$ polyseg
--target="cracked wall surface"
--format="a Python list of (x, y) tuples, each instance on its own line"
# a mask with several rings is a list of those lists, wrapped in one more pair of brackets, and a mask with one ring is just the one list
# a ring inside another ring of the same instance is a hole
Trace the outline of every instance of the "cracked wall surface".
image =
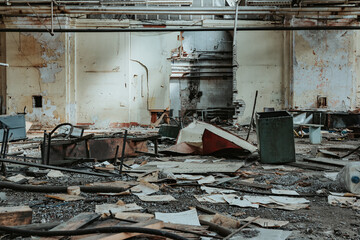
[[(47, 126), (52, 126), (65, 121), (65, 62), (65, 55), (64, 46), (65, 34), (58, 33), (53, 37), (48, 33), (6, 33), (6, 62), (11, 66), (6, 69), (7, 87), (7, 113), (10, 114), (19, 112), (23, 112), (25, 107), (27, 113), (26, 117), (28, 121), (37, 122)], [(42, 107), (34, 107), (33, 96), (42, 96)]]

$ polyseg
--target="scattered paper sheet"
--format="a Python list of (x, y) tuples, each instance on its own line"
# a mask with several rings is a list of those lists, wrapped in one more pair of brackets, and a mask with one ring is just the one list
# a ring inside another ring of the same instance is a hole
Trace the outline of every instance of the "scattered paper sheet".
[(288, 195), (292, 195), (296, 196), (300, 194), (293, 190), (285, 190), (275, 189), (271, 189), (271, 190), (273, 194), (277, 194), (281, 195), (283, 194)]
[(105, 186), (114, 187), (125, 188), (125, 189), (129, 188), (138, 184), (138, 182), (132, 181), (114, 181), (112, 182), (96, 182), (88, 184), (86, 185), (91, 186)]
[(26, 177), (21, 174), (17, 174), (17, 175), (6, 178), (6, 180), (17, 183), (21, 181), (27, 179), (25, 180), (30, 180), (35, 178), (33, 177)]
[(338, 172), (324, 172), (324, 177), (325, 177), (333, 181), (335, 181), (338, 174)]
[(141, 196), (137, 196), (143, 201), (148, 202), (164, 202), (173, 201), (177, 201), (173, 196), (169, 195), (159, 195), (145, 196), (139, 195)]
[(182, 212), (174, 213), (167, 213), (155, 212), (155, 219), (161, 220), (162, 221), (166, 223), (182, 224), (189, 225), (197, 226), (201, 226), (199, 221), (196, 209), (192, 209), (192, 210)]
[(255, 204), (244, 198), (242, 200), (239, 196), (235, 195), (231, 194), (233, 195), (224, 195), (224, 197), (225, 201), (231, 205), (233, 205), (241, 207), (246, 207), (259, 208), (259, 204)]
[[(237, 234), (229, 239), (232, 240), (268, 240), (272, 239), (281, 240), (285, 240), (293, 233), (290, 231), (279, 230), (267, 229), (258, 228), (254, 228), (252, 229), (248, 229), (244, 230), (238, 234)], [(254, 237), (249, 237), (249, 236), (253, 236)]]
[(353, 205), (356, 201), (356, 197), (342, 197), (330, 195), (328, 197), (328, 203), (332, 205), (339, 206), (349, 206)]
[(230, 193), (234, 193), (237, 191), (232, 190), (217, 188), (202, 186), (201, 185), (201, 190), (205, 191), (208, 194), (220, 193), (223, 194)]
[(255, 220), (254, 221), (255, 217), (248, 217), (245, 219), (240, 220), (248, 222), (252, 221), (253, 223), (265, 228), (270, 227), (281, 227), (286, 225), (290, 222), (288, 221), (281, 221), (269, 219), (261, 218), (259, 218)]
[(215, 178), (211, 175), (209, 176), (208, 176), (197, 181), (199, 183), (197, 184), (202, 184), (211, 183), (215, 182)]
[(130, 189), (133, 194), (139, 196), (149, 195), (158, 191), (159, 191), (159, 186), (155, 184), (152, 184), (148, 182), (141, 180), (140, 179), (140, 184), (136, 186), (135, 186)]
[(162, 170), (166, 174), (170, 173), (177, 174), (190, 174), (201, 173), (199, 174), (206, 173), (220, 173), (218, 172), (227, 173), (227, 172), (231, 173), (235, 172), (245, 164), (242, 162), (232, 162), (210, 163), (196, 163), (174, 162), (163, 162), (153, 161), (155, 162), (150, 162), (142, 166), (137, 168), (137, 170), (149, 171)]
[(203, 178), (205, 178), (205, 176), (200, 175), (196, 175), (180, 174), (175, 174), (172, 176), (175, 176), (175, 179), (182, 180), (199, 180)]
[(140, 206), (139, 206), (135, 203), (130, 203), (132, 204), (128, 204), (121, 206), (122, 205), (112, 204), (108, 204), (96, 205), (95, 210), (95, 212), (101, 214), (105, 213), (109, 213), (109, 209), (113, 214), (115, 214), (119, 212), (125, 212), (139, 210), (144, 209)]
[(187, 159), (183, 162), (190, 163), (202, 163), (206, 161), (206, 159)]
[(279, 169), (287, 171), (290, 171), (299, 170), (299, 169), (295, 167), (291, 167), (282, 165), (262, 165), (261, 167), (265, 170), (275, 170)]
[(126, 219), (138, 221), (140, 222), (155, 218), (153, 214), (144, 213), (130, 212), (120, 212), (115, 214), (115, 218), (120, 219)]
[(290, 197), (274, 196), (270, 196), (270, 197), (274, 202), (275, 203), (283, 205), (290, 204), (302, 204), (309, 203), (310, 201), (304, 198), (296, 198)]
[[(195, 198), (200, 202), (219, 203), (226, 203), (226, 202), (224, 198), (225, 195), (219, 194), (208, 194), (206, 195), (195, 195)], [(235, 194), (234, 196), (236, 196)]]
[(275, 196), (254, 196), (246, 195), (241, 197), (234, 194), (207, 194), (203, 195), (195, 195), (195, 197), (199, 202), (220, 203), (227, 203), (231, 205), (242, 207), (249, 207), (258, 208), (260, 205), (265, 207), (276, 208), (287, 210), (296, 210), (309, 207), (309, 200), (302, 198), (289, 197)]

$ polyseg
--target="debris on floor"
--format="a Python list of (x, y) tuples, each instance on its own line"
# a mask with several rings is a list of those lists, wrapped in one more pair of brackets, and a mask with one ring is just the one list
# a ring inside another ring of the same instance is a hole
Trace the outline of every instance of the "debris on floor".
[[(296, 162), (262, 163), (256, 146), (257, 136), (253, 131), (248, 141), (242, 140), (248, 131), (232, 127), (219, 127), (197, 121), (180, 130), (175, 146), (152, 129), (143, 129), (140, 133), (133, 130), (126, 131), (126, 142), (124, 132), (111, 134), (86, 130), (77, 133), (61, 132), (66, 135), (51, 139), (49, 161), (44, 150), (48, 150), (43, 134), (34, 134), (29, 131), (27, 140), (8, 142), (7, 152), (24, 152), (17, 155), (7, 155), (0, 159), (5, 165), (0, 182), (0, 232), (6, 238), (21, 230), (26, 230), (28, 235), (60, 239), (62, 235), (73, 239), (237, 239), (290, 239), (359, 238), (357, 218), (360, 210), (359, 178), (358, 163), (359, 159), (357, 142), (350, 139), (339, 144), (323, 136), (322, 143), (314, 147), (307, 139), (295, 138)], [(341, 226), (341, 231), (334, 231)], [(60, 167), (65, 162), (70, 163)]]

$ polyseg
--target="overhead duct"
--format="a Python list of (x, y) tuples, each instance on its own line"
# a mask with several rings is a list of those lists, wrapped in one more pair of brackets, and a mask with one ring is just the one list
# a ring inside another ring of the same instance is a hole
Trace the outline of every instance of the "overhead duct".
[(250, 6), (291, 6), (292, 4), (292, 0), (247, 0), (247, 5)]

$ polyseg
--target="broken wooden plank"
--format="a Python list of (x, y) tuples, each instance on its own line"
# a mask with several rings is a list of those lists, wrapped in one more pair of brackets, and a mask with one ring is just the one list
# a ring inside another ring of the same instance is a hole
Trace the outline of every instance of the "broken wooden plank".
[(339, 167), (343, 167), (349, 162), (347, 161), (341, 160), (328, 158), (324, 158), (318, 157), (320, 158), (304, 158), (304, 161), (306, 161), (318, 163), (322, 164), (331, 165)]
[(307, 169), (317, 171), (331, 170), (333, 168), (327, 168), (329, 167), (325, 166), (324, 167), (313, 164), (309, 162), (304, 162), (296, 161), (298, 162), (288, 163), (287, 164), (287, 165), (304, 169)]
[(244, 181), (243, 181), (239, 180), (241, 181), (236, 182), (237, 184), (245, 186), (257, 188), (264, 189), (271, 189), (272, 187), (272, 185), (262, 184), (256, 183), (252, 183)]
[(151, 162), (139, 167), (134, 170), (130, 170), (126, 172), (135, 172), (154, 171), (158, 170), (163, 171), (166, 173), (180, 174), (215, 173), (234, 173), (245, 164), (242, 162), (237, 162), (215, 163), (203, 163), (173, 162), (175, 161), (168, 162), (164, 162), (154, 161), (156, 162)]
[[(89, 212), (85, 212), (79, 214), (67, 221), (58, 225), (50, 230), (51, 231), (58, 231), (71, 230), (75, 230), (80, 228), (91, 222), (96, 219), (100, 216), (100, 214)], [(57, 237), (41, 238), (41, 240), (51, 240), (60, 239), (63, 237), (61, 236), (55, 236)]]
[(13, 226), (30, 224), (32, 220), (32, 210), (30, 207), (26, 206), (17, 206), (13, 207), (0, 207), (0, 225), (7, 226)]
[(213, 231), (217, 233), (221, 236), (225, 237), (231, 234), (233, 232), (230, 229), (226, 228), (223, 227), (217, 224), (213, 223), (203, 220), (199, 219), (201, 220), (199, 220), (202, 225), (206, 225), (209, 226), (209, 230)]
[(152, 219), (154, 219), (155, 216), (152, 214), (145, 213), (129, 212), (119, 212), (115, 214), (115, 218), (120, 220), (124, 220), (122, 219), (137, 221), (137, 222)]
[(55, 194), (51, 195), (45, 195), (45, 197), (51, 198), (59, 200), (68, 202), (73, 201), (85, 200), (85, 198), (81, 196), (76, 195), (64, 194)]

